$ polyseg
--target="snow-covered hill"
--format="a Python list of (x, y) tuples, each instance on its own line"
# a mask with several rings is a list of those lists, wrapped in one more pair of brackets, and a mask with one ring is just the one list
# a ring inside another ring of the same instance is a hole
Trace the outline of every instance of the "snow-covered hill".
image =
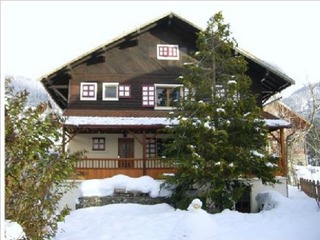
[(57, 112), (61, 112), (59, 108), (52, 99), (43, 86), (40, 81), (34, 79), (30, 79), (25, 77), (19, 76), (8, 76), (5, 78), (10, 78), (11, 80), (11, 84), (14, 88), (15, 92), (17, 92), (25, 90), (29, 93), (27, 105), (32, 107), (36, 106), (42, 102), (50, 102), (51, 105), (53, 109), (57, 110)]
[[(283, 99), (282, 101), (297, 113), (303, 116), (308, 120), (310, 115), (313, 110), (313, 105), (314, 107), (313, 101), (315, 100), (318, 105), (320, 104), (320, 82), (313, 85), (312, 84), (313, 92), (311, 92), (310, 87), (306, 86), (296, 91), (288, 97)], [(320, 111), (318, 111), (317, 114), (317, 118), (320, 118)]]

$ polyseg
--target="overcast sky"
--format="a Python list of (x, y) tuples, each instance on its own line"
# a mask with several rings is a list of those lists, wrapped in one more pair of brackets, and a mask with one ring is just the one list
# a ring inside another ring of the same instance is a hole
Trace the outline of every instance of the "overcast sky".
[(1, 1), (1, 79), (6, 75), (22, 76), (37, 79), (79, 56), (120, 35), (152, 20), (168, 12), (172, 11), (201, 28), (205, 28), (208, 20), (215, 12), (222, 11), (226, 23), (230, 23), (231, 30), (240, 47), (248, 51), (255, 56), (276, 66), (296, 82), (296, 86), (288, 88), (283, 95), (287, 95), (308, 82), (320, 82), (320, 2), (314, 1), (309, 2), (303, 1), (267, 1), (263, 2), (259, 1), (143, 1), (69, 1)]

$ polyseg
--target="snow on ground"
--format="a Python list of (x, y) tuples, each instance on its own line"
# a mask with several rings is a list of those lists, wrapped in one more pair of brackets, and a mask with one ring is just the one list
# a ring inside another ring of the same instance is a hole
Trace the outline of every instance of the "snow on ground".
[(297, 175), (298, 179), (302, 178), (310, 180), (320, 181), (320, 167), (315, 166), (311, 166), (309, 165), (307, 166), (295, 166), (295, 168)]
[(267, 191), (273, 204), (274, 208), (253, 214), (240, 213), (235, 211), (226, 210), (221, 213), (215, 214), (209, 214), (200, 208), (196, 207), (190, 207), (186, 210), (175, 209), (166, 204), (149, 205), (129, 204), (116, 204), (100, 207), (92, 207), (73, 211), (66, 218), (64, 223), (59, 224), (59, 231), (55, 239), (60, 240), (78, 239), (85, 240), (93, 239), (98, 240), (121, 240), (125, 239), (138, 240), (205, 240), (209, 239), (220, 240), (257, 240), (283, 239), (286, 240), (320, 240), (320, 230), (319, 226), (320, 218), (320, 212), (315, 200), (308, 197), (302, 192), (295, 187), (289, 187), (289, 198), (286, 198), (274, 191)]
[(8, 220), (6, 220), (5, 223), (5, 240), (13, 240), (22, 239), (26, 236), (22, 228), (18, 223)]
[[(85, 240), (121, 240), (125, 239), (136, 240), (236, 240), (269, 240), (273, 239), (294, 240), (320, 240), (320, 211), (314, 199), (310, 198), (295, 187), (289, 186), (289, 198), (284, 197), (273, 189), (260, 193), (263, 199), (268, 203), (266, 209), (258, 213), (250, 214), (227, 210), (217, 214), (209, 214), (201, 208), (202, 203), (198, 200), (194, 200), (187, 209), (175, 209), (167, 204), (148, 205), (132, 204), (115, 204), (99, 207), (93, 207), (76, 210), (66, 217), (65, 222), (59, 223), (59, 230), (54, 240), (68, 240), (72, 239)], [(160, 183), (149, 177), (143, 177), (136, 179), (121, 175), (108, 179), (84, 181), (80, 188), (83, 196), (99, 195), (100, 196), (111, 195), (115, 189), (120, 188), (128, 191), (137, 190), (148, 193), (152, 198), (164, 194), (159, 191)], [(6, 234), (16, 234), (10, 226), (17, 227), (6, 222)], [(7, 240), (16, 238), (4, 238)]]

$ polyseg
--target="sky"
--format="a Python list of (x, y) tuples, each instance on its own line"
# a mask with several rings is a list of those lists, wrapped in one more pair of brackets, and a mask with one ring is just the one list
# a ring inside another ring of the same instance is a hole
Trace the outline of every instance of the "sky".
[(320, 1), (314, 1), (201, 1), (1, 1), (1, 78), (7, 75), (21, 76), (33, 79), (37, 79), (81, 55), (118, 36), (171, 11), (202, 28), (206, 27), (208, 19), (220, 10), (225, 18), (225, 22), (230, 24), (230, 28), (240, 47), (248, 51), (257, 57), (274, 65), (290, 77), (296, 82), (296, 86), (288, 89), (284, 94), (291, 92), (301, 87), (308, 82), (320, 82), (319, 64), (320, 48), (320, 29), (318, 25), (320, 21)]

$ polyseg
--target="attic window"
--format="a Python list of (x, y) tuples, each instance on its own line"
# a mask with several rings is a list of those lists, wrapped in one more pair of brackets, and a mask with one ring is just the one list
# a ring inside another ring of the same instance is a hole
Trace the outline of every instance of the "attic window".
[(158, 44), (157, 47), (157, 59), (162, 60), (179, 60), (179, 46), (177, 45), (170, 45)]
[(96, 100), (97, 98), (97, 83), (89, 82), (83, 82), (81, 83), (80, 94), (80, 100)]

